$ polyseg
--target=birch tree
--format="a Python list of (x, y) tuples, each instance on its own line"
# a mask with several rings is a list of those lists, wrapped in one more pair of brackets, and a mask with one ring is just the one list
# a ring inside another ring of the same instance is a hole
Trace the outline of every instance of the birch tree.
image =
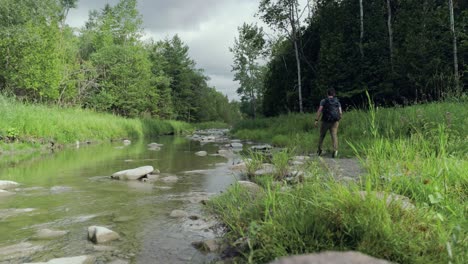
[(389, 40), (389, 46), (390, 62), (392, 70), (392, 72), (394, 68), (393, 65), (393, 40), (392, 21), (392, 17), (391, 0), (386, 0), (387, 4), (387, 24)]
[(454, 15), (453, 0), (449, 0), (450, 21), (450, 26), (452, 34), (453, 44), (453, 57), (454, 69), (455, 87), (457, 92), (459, 92), (460, 91), (459, 80), (458, 63), (457, 50), (457, 41), (455, 29)]
[(255, 25), (250, 25), (245, 23), (240, 27), (238, 28), (239, 36), (235, 41), (234, 47), (230, 49), (234, 56), (234, 64), (231, 70), (235, 72), (234, 80), (239, 81), (240, 85), (237, 91), (239, 95), (241, 95), (243, 100), (247, 100), (250, 104), (253, 117), (256, 118), (257, 108), (257, 99), (259, 94), (261, 94), (262, 82), (262, 67), (259, 65), (258, 60), (263, 55), (265, 42), (263, 35), (263, 30)]
[(364, 55), (363, 47), (364, 29), (364, 17), (363, 4), (363, 0), (359, 0), (360, 8), (360, 47), (359, 45), (360, 49), (361, 56), (363, 59)]
[(295, 53), (297, 73), (298, 96), (299, 102), (299, 110), (302, 114), (303, 110), (302, 87), (301, 66), (299, 54), (299, 39), (301, 35), (300, 17), (299, 13), (303, 12), (299, 9), (299, 4), (297, 0), (261, 0), (259, 8), (259, 14), (262, 20), (274, 30), (285, 34), (293, 44)]

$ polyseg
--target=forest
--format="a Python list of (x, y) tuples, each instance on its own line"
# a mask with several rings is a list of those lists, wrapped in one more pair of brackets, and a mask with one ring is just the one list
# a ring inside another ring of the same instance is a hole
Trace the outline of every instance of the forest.
[(176, 35), (169, 39), (161, 40), (142, 40), (142, 15), (137, 11), (137, 0), (123, 0), (114, 6), (108, 4), (101, 10), (94, 10), (90, 12), (88, 21), (82, 29), (74, 29), (66, 24), (67, 13), (80, 3), (76, 0), (46, 0), (42, 1), (28, 0), (23, 1), (9, 0), (1, 0), (0, 6), (0, 90), (2, 94), (29, 103), (51, 104), (66, 107), (81, 107), (128, 117), (145, 117), (163, 119), (173, 119), (190, 122), (219, 121), (230, 123), (239, 117), (237, 102), (229, 102), (226, 96), (218, 92), (207, 84), (208, 78), (204, 73), (188, 55), (189, 47)]
[[(251, 116), (261, 115), (270, 116), (294, 112), (314, 112), (328, 88), (335, 88), (344, 108), (360, 108), (367, 103), (365, 91), (369, 92), (376, 103), (383, 106), (406, 105), (436, 101), (460, 96), (466, 90), (468, 82), (468, 1), (426, 0), (325, 0), (307, 1), (308, 6), (300, 6), (298, 1), (284, 0), (261, 0), (256, 15), (267, 25), (266, 29), (256, 24), (245, 24), (239, 28), (239, 33), (232, 51), (235, 56), (233, 70), (241, 85), (238, 91), (242, 98), (243, 110)], [(265, 66), (261, 60), (267, 61)]]

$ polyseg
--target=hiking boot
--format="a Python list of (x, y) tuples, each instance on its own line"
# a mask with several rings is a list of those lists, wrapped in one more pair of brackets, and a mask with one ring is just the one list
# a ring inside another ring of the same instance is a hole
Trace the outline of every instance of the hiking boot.
[(319, 149), (317, 152), (317, 156), (321, 156), (322, 152), (323, 151)]
[(334, 151), (332, 154), (332, 158), (337, 158), (338, 152), (339, 151)]

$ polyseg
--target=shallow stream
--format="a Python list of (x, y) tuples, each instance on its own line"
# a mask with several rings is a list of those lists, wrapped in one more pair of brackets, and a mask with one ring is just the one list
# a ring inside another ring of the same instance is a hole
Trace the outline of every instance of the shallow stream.
[[(107, 263), (117, 260), (122, 260), (131, 263), (206, 263), (216, 259), (215, 255), (201, 253), (192, 246), (192, 242), (213, 238), (216, 234), (212, 219), (204, 211), (200, 202), (218, 193), (235, 181), (237, 177), (227, 168), (234, 161), (215, 155), (200, 157), (195, 155), (196, 151), (204, 150), (213, 155), (219, 149), (219, 145), (214, 143), (203, 144), (180, 137), (172, 137), (168, 136), (146, 141), (137, 142), (125, 147), (122, 143), (93, 145), (76, 148), (69, 148), (58, 152), (32, 156), (20, 160), (14, 157), (0, 157), (0, 180), (10, 180), (22, 184), (12, 191), (16, 193), (11, 196), (0, 198), (0, 263), (18, 263), (47, 261), (54, 258), (84, 255), (93, 255), (97, 257), (97, 263)], [(154, 182), (124, 181), (112, 180), (108, 178), (114, 172), (149, 165), (161, 171), (160, 177), (177, 176), (176, 182), (158, 180)], [(112, 248), (97, 248), (87, 240), (87, 228), (93, 225), (104, 226), (120, 234), (121, 239), (106, 245)], [(36, 231), (44, 228), (69, 231), (68, 235), (52, 240), (33, 240)], [(175, 209), (187, 211), (189, 217), (171, 219), (170, 214)], [(151, 141), (164, 144), (159, 151), (149, 150), (147, 146)], [(29, 246), (23, 250), (6, 252), (4, 248), (12, 245)]]

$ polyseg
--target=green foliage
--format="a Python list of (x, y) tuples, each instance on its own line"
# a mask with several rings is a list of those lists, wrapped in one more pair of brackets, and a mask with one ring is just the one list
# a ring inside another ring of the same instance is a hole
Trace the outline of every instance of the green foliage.
[[(349, 0), (320, 0), (315, 2), (313, 13), (301, 35), (301, 61), (305, 67), (302, 67), (304, 108), (309, 111), (314, 111), (327, 89), (332, 87), (336, 89), (343, 105), (359, 107), (366, 104), (365, 90), (368, 90), (374, 100), (381, 105), (398, 105), (438, 100), (460, 95), (460, 91), (454, 89), (453, 56), (452, 39), (447, 1), (425, 0), (423, 8), (419, 0), (399, 1), (391, 1), (393, 41), (392, 60), (390, 56), (387, 18), (388, 14), (386, 2), (377, 0), (363, 1), (364, 17), (363, 57), (359, 49), (360, 38), (359, 1)], [(274, 116), (299, 111), (297, 99), (298, 89), (290, 84), (295, 82), (296, 76), (294, 71), (296, 64), (293, 45), (286, 38), (280, 38), (271, 49), (271, 57), (267, 65), (267, 72), (265, 78), (263, 108), (265, 116)], [(455, 28), (458, 40), (458, 62), (461, 76), (465, 79), (467, 50), (466, 48), (468, 12), (463, 9), (466, 5), (458, 3), (455, 7)], [(275, 22), (289, 7), (280, 7), (272, 3), (286, 3), (291, 1), (262, 1), (259, 11), (270, 10), (268, 20)], [(275, 26), (277, 30), (284, 28), (285, 24)], [(461, 80), (464, 87), (463, 92), (468, 82)]]

